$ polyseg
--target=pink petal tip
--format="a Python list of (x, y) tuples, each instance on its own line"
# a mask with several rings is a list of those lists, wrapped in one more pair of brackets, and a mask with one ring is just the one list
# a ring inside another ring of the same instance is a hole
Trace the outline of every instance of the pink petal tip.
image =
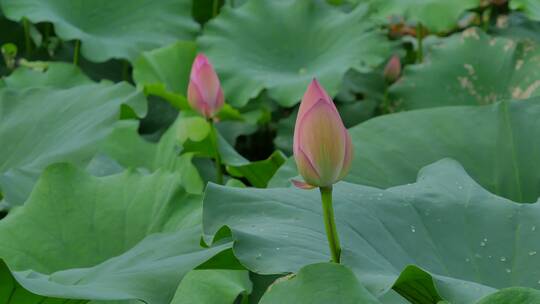
[(298, 189), (309, 190), (316, 188), (315, 186), (308, 184), (302, 181), (292, 179), (291, 181), (295, 187), (300, 188)]

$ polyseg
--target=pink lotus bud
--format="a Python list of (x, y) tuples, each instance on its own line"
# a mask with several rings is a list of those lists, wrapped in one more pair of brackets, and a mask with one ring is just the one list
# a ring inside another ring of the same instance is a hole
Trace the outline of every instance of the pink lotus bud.
[(302, 99), (296, 121), (294, 133), (294, 155), (299, 172), (307, 183), (292, 181), (296, 186), (302, 188), (324, 187), (330, 186), (340, 180), (347, 174), (351, 164), (352, 156), (352, 146), (351, 139), (332, 100), (320, 85), (315, 78), (309, 86)]
[(218, 76), (206, 56), (202, 54), (198, 54), (193, 63), (190, 76), (190, 81), (188, 87), (188, 101), (192, 108), (198, 111), (207, 118), (211, 118), (220, 110), (224, 103), (224, 96)]
[(399, 78), (401, 71), (401, 64), (399, 56), (395, 55), (388, 61), (388, 62), (384, 70), (383, 74), (385, 78), (388, 82), (394, 82)]

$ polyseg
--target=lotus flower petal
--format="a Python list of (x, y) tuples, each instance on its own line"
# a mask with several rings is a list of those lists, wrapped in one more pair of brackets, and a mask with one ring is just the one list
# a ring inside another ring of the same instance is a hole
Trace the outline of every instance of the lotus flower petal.
[(346, 129), (344, 131), (346, 140), (345, 149), (345, 153), (344, 157), (343, 164), (338, 180), (340, 180), (344, 178), (348, 173), (350, 169), (352, 163), (353, 149), (352, 140), (350, 135)]
[(203, 64), (197, 72), (197, 78), (193, 80), (200, 86), (204, 86), (205, 90), (203, 91), (204, 99), (210, 104), (214, 104), (217, 100), (218, 93), (220, 89), (220, 83), (216, 73), (210, 64)]
[(327, 102), (337, 111), (337, 110), (332, 100), (317, 80), (318, 79), (313, 79), (305, 93), (300, 104), (299, 113), (304, 113), (308, 111), (313, 105), (321, 100), (321, 99)]
[(306, 190), (314, 189), (316, 187), (305, 182), (298, 180), (292, 179), (291, 181), (295, 187)]
[(305, 154), (302, 150), (300, 150), (296, 152), (295, 151), (294, 155), (299, 171), (302, 176), (307, 183), (312, 185), (316, 185), (319, 183), (320, 177), (318, 172), (314, 165), (311, 161)]
[(209, 107), (204, 100), (203, 94), (202, 93), (198, 86), (195, 82), (190, 82), (190, 83), (188, 87), (188, 101), (192, 108), (195, 109), (200, 112), (203, 116), (208, 117), (209, 117), (210, 113), (210, 109)]

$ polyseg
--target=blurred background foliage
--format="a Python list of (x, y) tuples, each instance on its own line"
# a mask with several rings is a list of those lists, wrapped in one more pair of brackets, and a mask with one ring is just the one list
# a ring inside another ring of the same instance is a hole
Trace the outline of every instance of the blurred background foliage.
[[(210, 0), (190, 1), (172, 0), (153, 5), (151, 1), (138, 0), (125, 3), (70, 1), (5, 0), (1, 2), (2, 46), (4, 62), (0, 72), (6, 77), (18, 67), (46, 72), (50, 62), (76, 62), (82, 73), (95, 81), (126, 81), (143, 89), (148, 98), (148, 113), (141, 120), (139, 131), (147, 140), (156, 141), (173, 122), (179, 110), (187, 107), (185, 99), (190, 63), (197, 52), (205, 52), (213, 62), (222, 80), (227, 101), (238, 115), (220, 127), (225, 137), (239, 152), (250, 160), (266, 160), (277, 148), (287, 154), (291, 153), (290, 135), (295, 116), (295, 108), (308, 81), (316, 76), (334, 97), (347, 126), (351, 127), (375, 116), (403, 110), (461, 104), (487, 104), (504, 98), (526, 98), (534, 96), (539, 86), (534, 75), (537, 71), (538, 7), (533, 1), (484, 1), (470, 0), (448, 1), (369, 1), (365, 0), (299, 1), (218, 1)], [(404, 69), (403, 76), (394, 84), (387, 83), (381, 73), (385, 64), (392, 54), (400, 55)]]
[[(192, 61), (199, 51), (209, 56), (221, 80), (227, 104), (219, 114), (219, 144), (230, 187), (285, 187), (297, 171), (292, 158), (292, 135), (299, 101), (308, 83), (316, 76), (334, 99), (346, 126), (351, 130), (358, 155), (348, 181), (381, 188), (413, 183), (419, 169), (448, 156), (459, 161), (475, 181), (491, 192), (516, 202), (530, 203), (539, 197), (538, 121), (525, 118), (540, 114), (535, 97), (540, 95), (540, 3), (536, 0), (387, 0), (118, 0), (0, 0), (0, 45), (3, 59), (0, 69), (0, 189), (2, 216), (16, 209), (0, 226), (0, 247), (0, 285), (0, 297), (10, 303), (79, 303), (77, 299), (139, 299), (152, 303), (182, 303), (195, 298), (202, 303), (264, 303), (295, 303), (294, 294), (305, 296), (338, 279), (351, 303), (435, 303), (454, 296), (458, 303), (476, 303), (477, 298), (464, 291), (478, 287), (469, 281), (462, 289), (419, 268), (388, 274), (397, 284), (373, 283), (385, 292), (364, 289), (348, 267), (315, 263), (300, 270), (295, 281), (280, 281), (263, 297), (268, 286), (284, 272), (248, 259), (252, 267), (267, 267), (260, 274), (246, 270), (246, 258), (258, 253), (240, 250), (233, 254), (230, 230), (203, 231), (202, 204), (204, 185), (216, 179), (208, 125), (187, 106), (186, 93)], [(91, 239), (92, 228), (109, 237), (91, 241), (101, 246), (68, 258), (54, 256), (67, 248), (75, 250), (85, 244), (76, 238), (50, 244), (45, 230), (56, 236), (68, 230)], [(158, 187), (167, 195), (146, 197), (129, 213), (109, 207), (102, 202), (114, 201), (128, 209), (130, 193)], [(47, 204), (56, 199), (63, 202), (50, 217), (92, 218), (86, 221), (72, 220), (59, 226), (26, 219), (47, 215)], [(481, 303), (501, 303), (517, 295), (538, 299), (537, 291), (508, 289)], [(145, 227), (120, 236), (115, 217), (139, 222)], [(391, 56), (399, 56), (401, 66), (395, 78), (384, 73)], [(116, 278), (125, 267), (137, 274), (119, 285)], [(141, 290), (140, 286), (156, 279), (162, 277), (157, 291)], [(513, 272), (528, 286), (539, 282), (522, 272)], [(335, 298), (340, 291), (330, 290), (314, 304)], [(480, 283), (473, 273), (465, 272), (459, 278)], [(486, 295), (497, 291), (483, 287), (476, 295)], [(146, 262), (165, 274), (148, 272)], [(133, 254), (150, 255), (143, 261), (131, 258)], [(455, 180), (468, 182), (456, 168)], [(162, 248), (161, 255), (151, 256), (152, 248)], [(26, 252), (28, 259), (21, 258), (13, 248)], [(166, 216), (151, 208), (156, 205), (170, 215)], [(108, 282), (115, 286), (114, 293), (104, 287)], [(217, 220), (209, 215), (205, 228)], [(235, 202), (246, 199), (230, 193)], [(506, 280), (495, 287), (511, 287)], [(37, 238), (39, 244), (24, 248)], [(91, 198), (98, 193), (101, 204)], [(508, 165), (507, 159), (521, 159)], [(72, 165), (52, 165), (66, 161)], [(263, 205), (262, 212), (273, 213)]]

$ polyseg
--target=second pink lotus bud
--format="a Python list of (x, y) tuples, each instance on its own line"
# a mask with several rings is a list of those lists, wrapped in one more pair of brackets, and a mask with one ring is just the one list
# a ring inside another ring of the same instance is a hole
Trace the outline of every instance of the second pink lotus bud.
[(188, 101), (192, 108), (198, 111), (206, 118), (213, 118), (218, 111), (220, 110), (224, 103), (224, 96), (219, 79), (214, 69), (205, 55), (199, 54), (195, 59), (192, 66), (188, 88)]
[(391, 58), (388, 62), (384, 69), (384, 70), (383, 74), (386, 80), (387, 81), (391, 83), (396, 81), (399, 77), (401, 73), (401, 64), (399, 56), (395, 55), (391, 57)]
[(294, 133), (294, 155), (299, 172), (307, 183), (293, 181), (296, 186), (301, 188), (328, 187), (345, 177), (351, 165), (353, 149), (351, 139), (332, 100), (320, 85), (316, 79), (314, 79), (303, 96), (296, 121)]

